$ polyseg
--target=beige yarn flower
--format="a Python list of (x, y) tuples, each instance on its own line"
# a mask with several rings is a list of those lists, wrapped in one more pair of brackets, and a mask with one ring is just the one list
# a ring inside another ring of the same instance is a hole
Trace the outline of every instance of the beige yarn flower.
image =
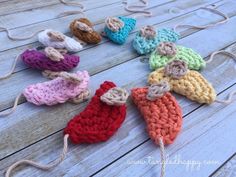
[(129, 95), (127, 91), (125, 89), (117, 87), (113, 87), (115, 88), (112, 88), (105, 93), (100, 97), (101, 101), (105, 102), (106, 104), (111, 105), (119, 106), (125, 104), (127, 100)]
[(118, 18), (116, 17), (107, 17), (105, 21), (105, 23), (108, 29), (109, 28), (111, 31), (116, 32), (120, 30), (120, 29), (124, 27), (124, 22)]
[(170, 42), (162, 42), (158, 45), (157, 50), (160, 55), (172, 57), (176, 55), (177, 51), (176, 45), (174, 43)]
[(149, 25), (146, 26), (141, 28), (140, 31), (140, 35), (145, 38), (148, 39), (154, 39), (157, 34), (157, 33), (154, 27)]
[(167, 81), (161, 81), (161, 82), (153, 84), (152, 85), (148, 87), (148, 92), (146, 98), (151, 101), (157, 100), (156, 99), (161, 97), (167, 92), (170, 90), (170, 87)]
[(84, 23), (77, 20), (75, 23), (75, 25), (77, 28), (78, 29), (82, 31), (92, 33), (93, 31), (93, 29), (91, 27)]
[(165, 76), (169, 76), (175, 79), (179, 79), (187, 73), (188, 69), (186, 62), (185, 62), (181, 60), (174, 60), (170, 62), (165, 66), (164, 70), (164, 74)]
[(44, 51), (45, 51), (45, 55), (53, 61), (58, 61), (56, 62), (63, 60), (64, 58), (64, 56), (57, 50), (52, 47), (46, 47)]
[(56, 31), (49, 31), (47, 34), (49, 37), (51, 41), (58, 41), (63, 42), (65, 39), (65, 35), (63, 33)]

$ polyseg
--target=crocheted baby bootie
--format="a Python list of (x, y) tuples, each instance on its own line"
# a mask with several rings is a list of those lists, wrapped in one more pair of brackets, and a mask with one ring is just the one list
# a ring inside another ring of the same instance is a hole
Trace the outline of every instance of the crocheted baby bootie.
[(133, 100), (141, 112), (147, 124), (147, 130), (150, 137), (156, 144), (159, 144), (161, 138), (164, 144), (172, 144), (177, 136), (181, 129), (182, 123), (182, 111), (178, 103), (174, 97), (168, 92), (169, 88), (168, 83), (162, 80), (160, 83), (149, 86), (151, 87), (138, 88), (132, 89), (131, 94)]
[(67, 126), (64, 131), (64, 133), (69, 135), (70, 138), (73, 143), (95, 143), (108, 140), (118, 129), (121, 125), (125, 118), (126, 114), (126, 106), (125, 104), (128, 97), (128, 93), (123, 89), (115, 87), (117, 86), (113, 82), (105, 81), (96, 92), (91, 101), (85, 109), (84, 111), (77, 115), (71, 120), (69, 122)]
[(70, 29), (72, 34), (80, 40), (89, 44), (98, 44), (101, 40), (101, 38), (100, 34), (96, 32), (93, 28), (93, 26), (91, 22), (86, 18), (82, 18), (78, 19), (75, 19), (70, 25)]
[(169, 83), (170, 87), (171, 90), (177, 93), (185, 96), (191, 100), (195, 101), (199, 103), (205, 103), (210, 104), (215, 101), (216, 97), (216, 94), (214, 89), (208, 81), (198, 72), (193, 70), (189, 70), (187, 69), (187, 65), (184, 61), (178, 60), (174, 60), (169, 63), (163, 68), (158, 69), (150, 74), (148, 78), (148, 83), (151, 84), (157, 83), (163, 80), (167, 81)]
[(80, 60), (79, 56), (74, 55), (64, 54), (61, 53), (55, 49), (51, 47), (47, 47), (44, 52), (39, 51), (32, 49), (34, 50), (27, 50), (21, 54), (22, 61), (27, 65), (32, 68), (42, 70), (61, 71), (67, 71), (77, 66)]
[(104, 32), (107, 37), (112, 41), (115, 43), (120, 44), (124, 44), (129, 34), (135, 27), (136, 23), (136, 19), (132, 18), (120, 17), (108, 17), (105, 22), (106, 24), (105, 29), (104, 27)]
[(176, 42), (179, 38), (179, 34), (170, 29), (159, 29), (157, 30), (153, 27), (148, 25), (148, 26), (143, 27), (138, 33), (137, 31), (135, 38), (133, 42), (133, 46), (137, 53), (142, 54), (147, 54), (152, 52), (156, 49), (157, 45), (161, 42), (167, 41), (168, 42)]
[(41, 42), (44, 46), (53, 47), (59, 49), (66, 49), (69, 51), (73, 52), (77, 52), (83, 48), (83, 46), (77, 41), (72, 38), (69, 37), (60, 32), (49, 29), (43, 31), (38, 34), (38, 38), (39, 42)]
[(151, 55), (149, 60), (150, 68), (153, 70), (163, 67), (169, 62), (175, 59), (181, 60), (186, 62), (188, 66), (189, 69), (198, 70), (199, 70), (204, 67), (205, 67), (206, 64), (202, 57), (200, 55), (190, 48), (187, 48), (182, 46), (178, 46), (171, 42), (161, 42), (157, 47), (156, 49)]
[(79, 71), (76, 73), (58, 72), (44, 71), (43, 75), (53, 80), (41, 83), (34, 84), (29, 86), (24, 90), (23, 94), (28, 102), (30, 102), (36, 105), (54, 105), (59, 103), (63, 103), (67, 101), (72, 101), (72, 103), (74, 98), (76, 103), (79, 103), (78, 98), (85, 99), (88, 97), (88, 83), (90, 78), (88, 72), (86, 71)]

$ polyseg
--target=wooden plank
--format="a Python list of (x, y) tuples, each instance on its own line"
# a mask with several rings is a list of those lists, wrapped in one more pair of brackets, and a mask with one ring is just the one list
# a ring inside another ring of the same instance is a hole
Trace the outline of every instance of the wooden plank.
[(235, 155), (229, 159), (223, 166), (211, 175), (211, 177), (231, 177), (236, 176), (236, 155)]
[[(101, 45), (96, 46), (84, 51), (78, 52), (81, 57), (81, 61), (80, 65), (76, 68), (81, 70), (85, 69), (89, 71), (91, 74), (95, 74), (115, 65), (122, 63), (131, 59), (138, 56), (132, 49), (131, 44), (135, 34), (132, 34), (128, 39), (127, 43), (121, 46), (116, 45), (111, 43), (112, 42), (107, 42)], [(28, 84), (38, 82), (43, 80), (39, 80), (33, 79), (35, 81), (32, 81), (32, 77), (30, 75), (31, 79), (26, 82), (21, 81), (24, 80), (24, 76), (28, 76), (26, 69), (23, 73), (18, 73), (14, 74), (11, 78), (4, 80), (0, 86), (0, 93), (6, 88), (10, 86), (9, 84), (17, 82), (18, 89), (12, 88), (8, 94), (0, 94), (1, 105), (0, 106), (0, 110), (7, 108), (12, 105), (12, 98), (16, 97), (19, 93), (19, 91), (26, 87)], [(0, 64), (4, 68), (8, 68), (11, 62), (6, 62), (7, 56), (16, 54), (21, 49), (14, 49), (16, 50), (11, 50), (1, 57), (6, 61)], [(152, 19), (152, 23), (156, 23), (156, 21), (167, 19), (166, 15), (162, 16), (157, 14)], [(16, 70), (17, 72), (27, 67), (20, 62)], [(140, 21), (138, 27), (151, 23), (151, 21), (146, 20), (144, 21)], [(172, 27), (175, 23), (174, 19), (167, 24), (168, 25), (172, 24)], [(231, 8), (230, 12), (235, 11), (236, 14), (235, 8)], [(163, 11), (170, 8), (171, 7), (163, 8)], [(108, 52), (104, 53), (104, 48), (106, 48)], [(154, 8), (154, 12), (158, 12)], [(189, 14), (186, 18), (190, 18)], [(102, 28), (102, 25), (98, 26), (98, 27)], [(30, 70), (30, 72), (36, 72), (31, 70)], [(163, 13), (161, 11), (157, 13)], [(159, 23), (158, 25), (157, 27), (159, 27)], [(208, 18), (211, 19), (213, 18)]]
[[(44, 107), (40, 109), (39, 110), (36, 106), (33, 112), (33, 109), (31, 108), (35, 106), (28, 107), (29, 104), (27, 104), (27, 105), (23, 107), (22, 113), (26, 113), (27, 107), (31, 110), (29, 110), (29, 115), (25, 115), (26, 114), (21, 115), (20, 113), (19, 115), (23, 116), (23, 115), (26, 117), (28, 116), (30, 116), (26, 119), (31, 121), (36, 113), (35, 110), (38, 110), (38, 114), (40, 114), (40, 117), (44, 117), (44, 114), (43, 116), (42, 112), (45, 112)], [(29, 71), (29, 72), (24, 75), (28, 77), (24, 77), (24, 82), (15, 83), (18, 85), (18, 84), (21, 85), (22, 83), (27, 85), (30, 84), (26, 82), (29, 80), (33, 80), (29, 78), (34, 78), (35, 82), (37, 82), (37, 79), (43, 79), (39, 75), (38, 73), (34, 73)], [(16, 120), (15, 119), (10, 119), (10, 116), (9, 119), (3, 119), (7, 121), (2, 124), (5, 125), (9, 124), (9, 122), (11, 122), (16, 126), (18, 126), (15, 123)], [(54, 125), (58, 127), (56, 127), (49, 129), (52, 130), (57, 130), (58, 128), (62, 128), (65, 124), (65, 122), (60, 122), (60, 125)], [(38, 132), (37, 138), (36, 138), (38, 141), (38, 138), (43, 137), (46, 135), (42, 135)], [(13, 150), (10, 149), (10, 147), (6, 153), (8, 153), (7, 154)], [(12, 115), (14, 118), (17, 114), (18, 116), (18, 113)], [(8, 90), (12, 88), (9, 86), (10, 87), (6, 87)], [(24, 125), (23, 121), (22, 124), (20, 123), (21, 126), (25, 126)], [(15, 80), (18, 81), (18, 79), (23, 78), (23, 76)], [(187, 109), (189, 102), (186, 106), (186, 111)], [(71, 115), (67, 115), (68, 120), (70, 116)], [(20, 122), (21, 118), (18, 117)], [(2, 128), (3, 132), (4, 131), (3, 129), (5, 128)], [(32, 138), (35, 136), (31, 136)], [(19, 143), (23, 143), (23, 144), (25, 143), (21, 142)], [(5, 136), (4, 134), (1, 135)], [(149, 67), (145, 68), (148, 69), (148, 68)], [(14, 89), (10, 90), (12, 91)], [(67, 107), (63, 108), (66, 109), (66, 108)], [(48, 116), (46, 115), (45, 115), (46, 117)], [(62, 118), (64, 116), (63, 114)], [(57, 119), (57, 117), (54, 118)], [(14, 122), (12, 122), (13, 120), (14, 120)], [(51, 132), (49, 133), (48, 131), (49, 135)], [(9, 125), (10, 126), (13, 124)], [(39, 130), (42, 131), (44, 130)], [(18, 148), (20, 147), (19, 145)], [(31, 117), (30, 115), (31, 113)], [(42, 118), (44, 119), (46, 118)], [(37, 125), (39, 125), (38, 123)], [(20, 135), (19, 133), (18, 135)], [(2, 139), (4, 139), (3, 137)], [(32, 141), (31, 139), (30, 141)], [(191, 106), (191, 103), (190, 104)], [(48, 122), (47, 123), (48, 125)], [(14, 128), (13, 129), (14, 131)], [(14, 150), (14, 147), (13, 148)]]
[[(0, 64), (2, 67), (3, 68), (9, 68), (13, 59), (14, 59), (14, 56), (26, 49), (29, 48), (33, 48), (38, 46), (40, 44), (36, 43), (35, 44), (31, 44), (21, 47), (10, 50), (0, 53), (0, 55), (1, 61), (0, 59)], [(184, 11), (179, 14), (175, 14), (173, 17), (172, 15), (169, 17), (165, 15), (163, 17), (164, 12), (168, 10), (170, 7), (168, 6), (164, 8), (163, 7), (163, 11), (158, 11), (157, 7), (153, 8), (152, 10), (154, 14), (154, 16), (153, 17), (148, 19), (148, 20), (143, 21), (141, 20), (138, 24), (136, 29), (133, 33), (137, 31), (137, 29), (144, 25), (150, 24), (151, 23), (155, 24), (156, 21), (160, 22), (159, 23), (177, 16), (182, 15), (185, 13), (189, 12), (188, 11)], [(18, 72), (19, 71), (27, 68), (27, 66), (23, 65), (20, 61), (16, 68), (14, 72)], [(103, 24), (100, 24), (95, 26), (95, 28), (99, 30), (102, 30), (103, 26)], [(217, 20), (218, 20), (218, 16), (214, 16), (214, 18), (212, 17), (210, 18)], [(168, 24), (170, 24), (173, 26), (174, 21)], [(194, 5), (193, 8), (197, 8), (200, 6), (195, 7)], [(189, 10), (196, 10), (191, 8), (190, 8)], [(104, 42), (109, 41), (105, 39)], [(2, 74), (3, 70), (2, 72), (0, 70), (0, 74)], [(179, 8), (185, 8), (180, 6)], [(204, 23), (205, 23), (204, 19), (200, 21), (204, 21)], [(232, 17), (233, 15), (235, 13), (232, 13)], [(208, 23), (208, 22), (209, 21), (205, 22)], [(79, 55), (81, 53), (80, 51)], [(173, 5), (175, 5), (174, 3)], [(202, 5), (204, 5), (203, 3)], [(216, 5), (218, 5), (217, 3)], [(226, 10), (225, 12), (227, 12)], [(178, 20), (177, 18), (176, 20)], [(158, 12), (160, 13), (157, 13)], [(110, 46), (110, 43), (109, 44)]]
[[(148, 139), (145, 130), (144, 124), (141, 116), (131, 103), (129, 104), (128, 114), (124, 124), (116, 135), (108, 142), (89, 146), (86, 145), (72, 146), (67, 158), (60, 167), (49, 172), (43, 173), (31, 168), (21, 171), (18, 176), (30, 175), (45, 176), (51, 175), (60, 176), (64, 175), (69, 176), (87, 176), (91, 175), (97, 171)], [(15, 115), (22, 115), (22, 117), (10, 116), (9, 119), (4, 119), (0, 120), (0, 125), (5, 125), (0, 128), (1, 132), (0, 134), (5, 146), (2, 151), (8, 151), (13, 146), (22, 147), (21, 145), (22, 141), (28, 141), (32, 138), (40, 134), (42, 138), (46, 136), (44, 131), (41, 132), (44, 126), (48, 130), (53, 129), (55, 124), (61, 124), (61, 128), (65, 125), (64, 122), (70, 119), (71, 114), (81, 111), (81, 108), (72, 107), (75, 109), (65, 109), (59, 106), (55, 107), (56, 111), (51, 109), (35, 108), (35, 106), (31, 106), (29, 111), (25, 109), (31, 105), (21, 104)], [(136, 60), (132, 60), (130, 61), (100, 73), (92, 77), (92, 86), (93, 90), (104, 80), (112, 80), (121, 86), (125, 86), (129, 88), (140, 85), (145, 85), (146, 81), (146, 77), (149, 72), (148, 67), (143, 67), (143, 64)], [(48, 162), (54, 159), (59, 154), (61, 147), (62, 135), (61, 131), (21, 151), (13, 156), (4, 159), (0, 162), (1, 174), (9, 164), (21, 158), (26, 158)], [(203, 72), (203, 73), (214, 85), (218, 93), (235, 83), (236, 81), (234, 76), (236, 72), (232, 68), (233, 61), (225, 59), (225, 57), (217, 57), (212, 64), (207, 67)], [(190, 36), (185, 38), (192, 38), (191, 45), (195, 45), (195, 49), (200, 51), (203, 50), (202, 46), (196, 45), (201, 37), (215, 35), (222, 32), (222, 29), (227, 30), (233, 27), (236, 22), (233, 18), (228, 24), (218, 28), (200, 31), (197, 38)], [(191, 102), (183, 98), (177, 97), (184, 111), (184, 115), (196, 109), (199, 105)], [(198, 121), (194, 118), (195, 122), (190, 125), (191, 128), (194, 124), (196, 126), (204, 121)], [(30, 127), (18, 126), (25, 129), (17, 129), (19, 122), (25, 125), (31, 124), (28, 126)], [(42, 112), (35, 114), (33, 113), (35, 109), (41, 109)], [(201, 133), (206, 130), (201, 127), (201, 128), (196, 129)], [(215, 43), (211, 40), (207, 42), (209, 46)], [(119, 77), (114, 77), (114, 73), (119, 73)], [(218, 106), (216, 110), (224, 108), (224, 106)], [(216, 43), (214, 50), (218, 50), (217, 46), (220, 45)], [(213, 48), (209, 48), (209, 52), (207, 55), (211, 53)], [(12, 137), (13, 132), (9, 132), (14, 130), (14, 141)], [(14, 123), (9, 120), (14, 118)], [(23, 115), (27, 112), (27, 118)], [(24, 137), (21, 136), (23, 130), (24, 134)], [(207, 108), (212, 108), (215, 104)], [(232, 50), (235, 46), (235, 45), (230, 48)], [(215, 78), (216, 72), (218, 79)], [(55, 113), (57, 117), (52, 116)], [(191, 44), (184, 43), (188, 46)], [(126, 74), (128, 70), (130, 74)], [(37, 118), (33, 117), (36, 115), (38, 116)], [(211, 122), (213, 119), (207, 120)], [(177, 138), (183, 140), (185, 138)], [(5, 142), (5, 138), (9, 141)], [(69, 118), (66, 116), (70, 114)], [(5, 134), (6, 138), (2, 135)]]
[[(42, 8), (47, 6), (51, 6), (56, 4), (60, 4), (64, 6), (59, 0), (47, 0), (49, 1), (43, 0), (34, 0), (33, 4), (31, 0), (2, 0), (0, 6), (0, 15), (4, 15), (11, 14), (24, 11), (31, 10), (39, 8)], [(80, 0), (79, 2), (83, 3), (87, 2), (85, 0)], [(74, 0), (68, 0), (72, 2), (77, 2)], [(95, 0), (91, 0), (93, 1), (95, 1)]]
[[(75, 19), (79, 15), (70, 15), (72, 16), (68, 16), (56, 19), (51, 19), (34, 24), (33, 24), (12, 29), (11, 32), (14, 36), (27, 36), (35, 32), (43, 29), (47, 29), (49, 27), (55, 29), (64, 33), (67, 33), (69, 30), (68, 25), (69, 27), (70, 22)], [(118, 4), (114, 4), (98, 8), (95, 9), (97, 10), (88, 10), (86, 13), (87, 18), (92, 19), (93, 24), (97, 24), (103, 22), (106, 17), (109, 16), (127, 15), (132, 13), (126, 11), (123, 4), (119, 3)], [(36, 36), (30, 39), (22, 41), (15, 41), (9, 40), (5, 33), (1, 32), (0, 35), (1, 40), (2, 38), (2, 42), (6, 42), (6, 45), (2, 46), (0, 46), (0, 51), (1, 51), (20, 46), (35, 42), (37, 41), (37, 37)], [(160, 1), (153, 1), (150, 5), (150, 7), (154, 7), (160, 5)], [(192, 3), (195, 4), (201, 4), (201, 2), (199, 3)], [(103, 13), (105, 11), (108, 13)], [(188, 1), (190, 0), (186, 0), (184, 1)], [(211, 0), (212, 3), (213, 0)]]
[[(68, 6), (61, 4), (54, 4), (56, 5), (46, 6), (41, 8), (33, 9), (29, 11), (17, 12), (19, 13), (1, 16), (0, 17), (0, 25), (6, 27), (10, 29), (13, 29), (28, 25), (55, 19), (58, 19), (58, 15), (64, 11), (79, 10), (78, 7), (74, 6)], [(86, 8), (84, 13), (86, 14), (88, 10), (96, 9), (97, 8), (107, 6), (111, 6), (115, 4), (117, 5), (121, 5), (121, 2), (118, 0), (111, 0), (101, 1), (93, 0), (89, 0), (84, 2), (83, 3), (83, 4)], [(161, 1), (158, 1), (157, 5), (159, 5), (171, 2), (172, 0), (165, 0)], [(30, 16), (31, 18), (28, 19), (26, 21), (25, 18)], [(82, 15), (77, 14), (74, 18)]]
[[(235, 138), (236, 138), (235, 127), (236, 120), (235, 119), (236, 109), (235, 111), (236, 101), (227, 105), (214, 104), (210, 106), (205, 105), (186, 117), (184, 119), (182, 132), (174, 143), (166, 148), (166, 152), (168, 156), (169, 162), (174, 162), (187, 163), (185, 164), (169, 164), (166, 168), (166, 177), (173, 177), (178, 176), (187, 177), (191, 176), (195, 177), (204, 176), (209, 176), (213, 171), (219, 167), (222, 162), (234, 153), (236, 149)], [(132, 176), (132, 175), (145, 177), (154, 176), (158, 176), (160, 172), (160, 165), (156, 165), (150, 164), (147, 160), (147, 158), (152, 158), (152, 162), (159, 161), (160, 160), (159, 156), (160, 150), (152, 141), (148, 141), (127, 155), (117, 161), (107, 168), (96, 175), (97, 177), (116, 176), (122, 177), (125, 176)], [(228, 94), (236, 89), (236, 85), (235, 85), (220, 95), (220, 99), (225, 99)], [(147, 162), (140, 165), (134, 163), (142, 160)], [(194, 164), (186, 164), (188, 163), (196, 163)]]

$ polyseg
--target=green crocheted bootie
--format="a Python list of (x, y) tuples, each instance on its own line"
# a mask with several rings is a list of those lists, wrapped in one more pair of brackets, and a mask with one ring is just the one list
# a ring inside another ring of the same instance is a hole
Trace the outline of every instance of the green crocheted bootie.
[(165, 66), (166, 64), (175, 59), (182, 60), (186, 62), (188, 66), (189, 69), (194, 70), (199, 70), (205, 67), (206, 64), (202, 57), (200, 55), (190, 48), (187, 48), (182, 46), (178, 46), (171, 42), (163, 42), (158, 45), (157, 49), (153, 52), (152, 53), (149, 59), (149, 64), (151, 69), (154, 70)]

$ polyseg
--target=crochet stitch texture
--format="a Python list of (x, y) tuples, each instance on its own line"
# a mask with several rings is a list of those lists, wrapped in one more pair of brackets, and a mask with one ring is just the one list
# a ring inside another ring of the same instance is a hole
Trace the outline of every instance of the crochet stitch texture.
[(108, 140), (118, 129), (121, 125), (125, 118), (126, 114), (126, 105), (117, 106), (113, 105), (109, 105), (101, 101), (100, 97), (110, 89), (116, 87), (116, 86), (113, 82), (105, 81), (96, 92), (92, 99), (84, 111), (77, 115), (72, 119), (69, 122), (67, 126), (64, 131), (65, 134), (69, 134), (69, 137), (73, 143), (96, 143)]
[(80, 81), (82, 82), (73, 82), (64, 78), (60, 77), (58, 77), (50, 81), (34, 84), (29, 86), (24, 90), (23, 94), (28, 102), (30, 102), (36, 105), (54, 105), (59, 103), (63, 103), (72, 99), (79, 96), (82, 93), (88, 90), (88, 83), (90, 78), (88, 72), (86, 71), (79, 71), (73, 75), (83, 80)]
[(104, 31), (106, 35), (109, 39), (115, 43), (120, 44), (120, 45), (125, 43), (127, 38), (129, 34), (135, 27), (136, 23), (136, 19), (132, 18), (120, 17), (118, 17), (120, 20), (124, 22), (124, 27), (122, 27), (119, 31), (115, 32), (111, 31), (107, 26), (105, 26)]
[(189, 69), (195, 70), (199, 70), (203, 68), (206, 64), (202, 57), (200, 55), (190, 48), (188, 48), (181, 46), (176, 46), (177, 50), (177, 52), (175, 56), (164, 56), (159, 54), (158, 51), (154, 51), (151, 55), (149, 61), (150, 68), (153, 70), (163, 67), (169, 62), (175, 59), (182, 60), (186, 62), (188, 66)]
[(137, 53), (142, 54), (147, 54), (153, 52), (156, 48), (157, 45), (161, 42), (166, 41), (170, 42), (174, 42), (178, 41), (179, 37), (179, 34), (170, 29), (168, 29), (162, 28), (164, 29), (159, 29), (155, 32), (157, 33), (155, 37), (156, 38), (151, 39), (147, 39), (147, 38), (141, 36), (139, 31), (137, 33), (133, 42), (133, 46)]
[(210, 83), (198, 72), (193, 70), (188, 70), (186, 74), (180, 78), (178, 79), (173, 78), (169, 76), (165, 76), (164, 72), (164, 68), (160, 68), (150, 74), (148, 78), (148, 83), (151, 84), (157, 83), (163, 80), (167, 81), (169, 83), (170, 87), (171, 90), (177, 93), (185, 96), (191, 100), (195, 101), (199, 103), (204, 103), (211, 104), (216, 98), (216, 94), (214, 89)]
[(147, 130), (150, 137), (156, 144), (159, 144), (159, 138), (163, 139), (164, 144), (169, 145), (167, 144), (172, 144), (175, 139), (180, 131), (181, 130), (182, 122), (182, 111), (179, 105), (174, 97), (168, 92), (166, 92), (163, 96), (152, 101), (149, 100), (145, 97), (147, 97), (148, 89), (147, 87), (143, 88), (138, 88), (132, 89), (131, 94), (132, 98), (134, 102), (138, 107), (141, 112), (142, 116), (143, 115), (147, 125)]
[(55, 32), (60, 33), (60, 32), (55, 31), (51, 29), (48, 29), (43, 31), (38, 34), (38, 38), (39, 42), (43, 44), (44, 46), (48, 47), (52, 47), (60, 49), (67, 49), (69, 51), (73, 52), (77, 52), (83, 48), (83, 46), (78, 42), (72, 38), (69, 37), (61, 33), (61, 36), (62, 35), (64, 39), (62, 40), (53, 40), (49, 37), (48, 33), (51, 32)]
[[(93, 26), (91, 22), (86, 18), (82, 18), (78, 19), (75, 19), (70, 25), (70, 29), (72, 34), (79, 39), (89, 44), (98, 44), (101, 40), (102, 39), (100, 35), (100, 34), (93, 30)], [(76, 22), (78, 21), (85, 24), (93, 31), (89, 32), (91, 31), (85, 31), (78, 29), (77, 25), (76, 27)]]
[(64, 56), (64, 59), (60, 61), (53, 61), (46, 56), (44, 52), (39, 51), (35, 50), (29, 50), (29, 49), (27, 50), (21, 54), (22, 61), (27, 65), (32, 68), (42, 70), (61, 71), (67, 71), (77, 66), (80, 60), (79, 56), (74, 55), (70, 55), (66, 54), (62, 56)]

